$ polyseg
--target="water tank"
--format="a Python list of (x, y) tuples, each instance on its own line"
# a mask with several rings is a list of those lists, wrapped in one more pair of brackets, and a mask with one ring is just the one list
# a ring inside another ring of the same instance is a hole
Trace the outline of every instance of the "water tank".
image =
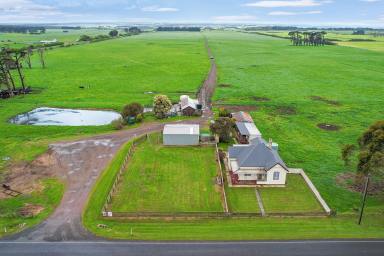
[(278, 146), (279, 148), (278, 143), (273, 142), (272, 145), (272, 149), (278, 151)]
[(189, 100), (189, 96), (185, 95), (183, 95), (181, 96), (180, 97), (181, 106), (182, 104), (183, 106), (188, 104)]

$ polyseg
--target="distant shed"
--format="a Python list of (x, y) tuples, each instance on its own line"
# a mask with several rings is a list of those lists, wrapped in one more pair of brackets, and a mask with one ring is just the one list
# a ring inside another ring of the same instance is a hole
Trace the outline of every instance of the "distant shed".
[(261, 133), (255, 125), (254, 123), (240, 122), (236, 122), (236, 126), (238, 133), (238, 138), (239, 142), (243, 144), (247, 144), (251, 141), (257, 138), (261, 138), (262, 134)]
[(186, 124), (177, 124), (173, 125), (165, 125), (163, 132), (163, 145), (174, 146), (200, 145), (199, 144), (200, 132), (199, 125), (193, 125), (195, 124), (190, 125)]

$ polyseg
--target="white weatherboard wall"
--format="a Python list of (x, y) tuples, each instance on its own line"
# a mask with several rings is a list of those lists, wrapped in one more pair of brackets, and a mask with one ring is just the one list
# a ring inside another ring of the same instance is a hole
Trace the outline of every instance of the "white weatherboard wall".
[[(282, 167), (283, 166), (277, 165), (276, 165), (267, 172), (267, 181), (263, 182), (262, 181), (258, 182), (258, 184), (263, 185), (284, 185), (286, 184), (286, 180), (287, 170)], [(279, 178), (278, 180), (274, 180), (273, 177), (275, 172), (278, 172), (279, 174)]]
[(199, 129), (199, 125), (185, 125), (182, 124), (178, 125), (166, 125), (163, 132), (163, 145), (174, 146), (200, 145), (199, 144), (199, 138), (200, 134)]

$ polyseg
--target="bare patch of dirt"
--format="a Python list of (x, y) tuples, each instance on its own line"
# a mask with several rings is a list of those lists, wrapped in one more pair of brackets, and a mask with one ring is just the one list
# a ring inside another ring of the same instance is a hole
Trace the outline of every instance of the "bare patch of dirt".
[[(345, 188), (353, 192), (363, 192), (365, 184), (365, 179), (362, 177), (353, 172), (345, 172), (347, 173), (342, 173), (336, 176), (336, 183), (340, 186)], [(368, 194), (371, 195), (376, 195), (382, 193), (384, 190), (384, 181), (380, 181), (374, 180), (371, 179), (368, 188)]]
[(323, 130), (330, 131), (337, 131), (341, 129), (341, 127), (333, 124), (321, 123), (317, 125), (317, 127)]
[(34, 217), (36, 216), (44, 210), (45, 208), (39, 205), (27, 204), (25, 204), (19, 211), (19, 215), (23, 217)]
[(320, 101), (330, 105), (339, 106), (341, 105), (341, 103), (337, 101), (333, 100), (330, 100), (320, 96), (310, 96), (310, 100), (311, 99), (315, 101)]
[[(51, 177), (55, 175), (55, 169), (48, 167), (55, 165), (56, 161), (51, 150), (48, 151), (48, 152), (40, 156), (31, 163), (24, 162), (16, 164), (10, 166), (9, 171), (6, 176), (3, 183), (9, 186), (13, 190), (20, 192), (23, 194), (30, 194), (35, 191), (36, 192), (42, 191), (44, 188), (40, 181), (41, 179)], [(0, 199), (9, 198), (10, 196), (4, 193), (0, 193)]]
[(242, 105), (230, 105), (220, 104), (216, 104), (215, 107), (224, 108), (231, 112), (246, 111), (244, 112), (255, 111), (258, 109), (256, 106)]
[(276, 109), (276, 114), (281, 115), (296, 115), (297, 113), (297, 111), (295, 107), (291, 106), (278, 106)]
[(270, 99), (266, 97), (264, 97), (252, 96), (251, 99), (258, 102), (266, 102), (270, 101)]
[(218, 87), (224, 88), (228, 88), (233, 86), (229, 84), (228, 84), (219, 84)]

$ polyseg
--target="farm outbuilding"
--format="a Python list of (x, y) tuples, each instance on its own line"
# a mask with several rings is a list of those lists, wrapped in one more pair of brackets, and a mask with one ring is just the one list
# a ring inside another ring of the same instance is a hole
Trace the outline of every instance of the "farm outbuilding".
[(199, 145), (200, 134), (200, 130), (199, 125), (191, 124), (193, 125), (185, 124), (177, 124), (175, 125), (165, 125), (163, 132), (163, 143), (164, 145), (173, 146), (182, 146), (195, 145)]

